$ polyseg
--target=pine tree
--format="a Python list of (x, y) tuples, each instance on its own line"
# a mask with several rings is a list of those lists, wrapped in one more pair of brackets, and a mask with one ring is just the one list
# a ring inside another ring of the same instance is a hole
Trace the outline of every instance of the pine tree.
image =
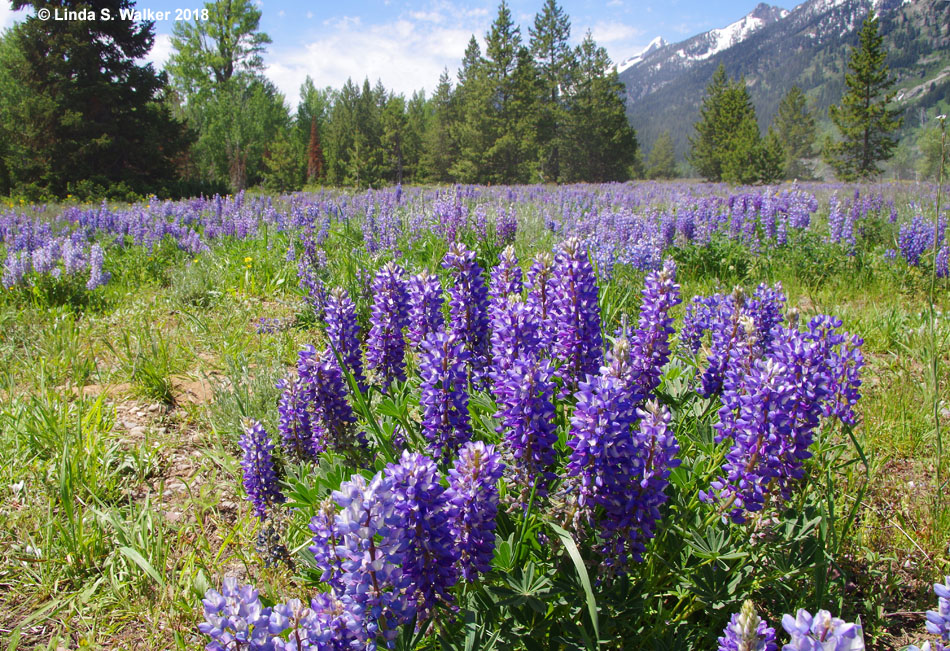
[(744, 79), (730, 82), (721, 64), (716, 71), (706, 93), (700, 113), (700, 119), (695, 125), (696, 136), (690, 138), (691, 147), (690, 160), (696, 170), (707, 180), (718, 182), (722, 181), (739, 184), (750, 184), (765, 180), (774, 180), (776, 166), (782, 163), (776, 161), (776, 135), (767, 146), (761, 137), (754, 107)]
[(816, 156), (815, 146), (816, 136), (814, 115), (808, 110), (806, 96), (798, 86), (794, 86), (786, 93), (779, 106), (772, 125), (782, 149), (783, 159), (783, 177), (790, 180), (795, 179), (809, 180), (814, 178), (814, 170), (808, 160)]
[(533, 154), (535, 125), (529, 123), (534, 114), (537, 94), (537, 73), (528, 50), (522, 46), (520, 28), (513, 23), (507, 2), (502, 0), (495, 20), (486, 36), (486, 54), (483, 64), (485, 85), (489, 101), (487, 107), (488, 146), (479, 180), (497, 183), (523, 183), (531, 179), (531, 162), (537, 157)]
[(629, 179), (638, 155), (636, 133), (628, 123), (625, 110), (624, 88), (605, 50), (596, 44), (589, 31), (575, 51), (577, 66), (573, 76), (567, 112), (567, 151), (563, 161), (563, 180), (570, 182), (586, 181), (593, 182), (623, 181)]
[(676, 177), (676, 168), (674, 146), (670, 131), (664, 131), (659, 136), (652, 147), (647, 163), (647, 176), (651, 179), (670, 179)]
[[(123, 198), (130, 193), (164, 192), (174, 180), (176, 159), (188, 145), (183, 126), (173, 119), (166, 103), (166, 75), (157, 73), (151, 64), (141, 63), (154, 43), (154, 25), (150, 22), (135, 22), (120, 18), (120, 10), (134, 6), (129, 0), (114, 0), (95, 3), (69, 2), (69, 10), (88, 11), (99, 17), (103, 10), (110, 10), (113, 20), (41, 20), (33, 14), (17, 25), (5, 37), (4, 76), (16, 98), (3, 101), (3, 155), (11, 186), (18, 192), (36, 197), (71, 193), (89, 196), (107, 194)], [(12, 9), (62, 10), (62, 3), (14, 0)]]
[(717, 182), (722, 179), (722, 166), (720, 150), (724, 136), (722, 129), (721, 109), (722, 97), (730, 85), (724, 66), (720, 63), (707, 87), (700, 111), (700, 120), (693, 126), (697, 135), (689, 137), (690, 149), (689, 160), (695, 170), (705, 179)]
[(453, 135), (455, 128), (457, 108), (448, 71), (446, 68), (442, 73), (431, 101), (432, 116), (427, 125), (423, 136), (424, 142), (421, 165), (421, 174), (426, 180), (443, 183), (449, 182), (452, 178), (449, 171), (458, 160), (458, 147)]
[(319, 134), (318, 126), (316, 116), (311, 119), (311, 131), (308, 146), (307, 182), (313, 184), (319, 182), (323, 176), (325, 164)]
[(728, 183), (741, 184), (751, 184), (761, 180), (760, 164), (763, 160), (762, 149), (763, 145), (754, 109), (744, 79), (731, 83), (722, 95), (719, 113), (719, 146), (718, 151), (721, 167), (721, 180)]
[(473, 34), (465, 50), (454, 98), (454, 119), (451, 123), (451, 137), (458, 151), (449, 173), (452, 179), (464, 183), (477, 183), (487, 181), (485, 154), (494, 141), (491, 113), (494, 109), (494, 99), (487, 73), (487, 65), (481, 54), (481, 49)]
[(865, 19), (859, 37), (859, 45), (852, 49), (849, 62), (849, 71), (845, 76), (846, 91), (839, 105), (832, 105), (829, 110), (830, 117), (840, 133), (841, 140), (828, 146), (823, 153), (826, 161), (833, 169), (838, 178), (846, 181), (871, 178), (881, 173), (878, 163), (891, 157), (898, 140), (896, 134), (902, 121), (898, 116), (899, 110), (892, 105), (895, 93), (890, 90), (893, 84), (886, 61), (886, 51), (883, 46), (883, 38), (879, 33), (877, 16), (871, 11)]
[(539, 76), (539, 105), (537, 127), (537, 141), (540, 159), (540, 172), (545, 181), (556, 182), (560, 179), (563, 142), (562, 128), (566, 120), (566, 108), (562, 93), (568, 88), (575, 63), (573, 50), (569, 45), (571, 24), (569, 18), (555, 0), (546, 0), (541, 12), (535, 16), (533, 29), (529, 29), (530, 37), (530, 50), (536, 62)]

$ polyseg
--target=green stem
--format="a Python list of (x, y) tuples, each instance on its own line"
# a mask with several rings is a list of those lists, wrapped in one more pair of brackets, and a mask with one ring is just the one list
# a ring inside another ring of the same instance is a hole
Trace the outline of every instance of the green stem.
[(935, 304), (937, 271), (936, 266), (939, 236), (942, 187), (944, 171), (947, 157), (946, 142), (946, 116), (939, 117), (942, 134), (941, 141), (941, 152), (936, 199), (935, 204), (936, 208), (933, 243), (933, 261), (931, 277), (929, 303), (929, 330), (931, 349), (931, 370), (933, 381), (933, 392), (932, 405), (936, 443), (936, 461), (934, 509), (934, 519), (938, 517), (943, 506), (942, 489), (942, 475), (943, 453), (942, 438), (940, 424), (940, 396), (939, 355), (937, 342)]

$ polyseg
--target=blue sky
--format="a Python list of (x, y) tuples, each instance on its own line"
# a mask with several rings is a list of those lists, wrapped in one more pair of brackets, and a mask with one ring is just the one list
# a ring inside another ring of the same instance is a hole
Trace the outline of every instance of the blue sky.
[[(268, 76), (275, 82), (292, 106), (296, 104), (300, 85), (309, 73), (317, 85), (338, 87), (350, 76), (356, 81), (381, 79), (385, 86), (408, 95), (415, 89), (433, 90), (442, 69), (447, 66), (454, 76), (471, 33), (482, 40), (497, 11), (498, 0), (358, 0), (305, 2), (301, 0), (257, 0), (262, 12), (261, 27), (273, 40), (265, 57)], [(579, 42), (588, 28), (616, 63), (639, 52), (657, 35), (672, 43), (708, 29), (726, 26), (752, 10), (758, 0), (729, 0), (723, 3), (706, 0), (559, 0), (572, 22), (572, 41)], [(509, 5), (525, 39), (543, 0), (512, 0)], [(173, 20), (156, 22), (157, 42), (149, 59), (161, 65), (171, 53), (170, 40)], [(139, 0), (136, 8), (175, 12), (177, 8), (201, 7), (203, 3), (184, 0)], [(13, 13), (7, 0), (0, 0), (0, 30), (27, 15), (23, 12)], [(790, 9), (795, 5), (786, 3), (779, 6)]]

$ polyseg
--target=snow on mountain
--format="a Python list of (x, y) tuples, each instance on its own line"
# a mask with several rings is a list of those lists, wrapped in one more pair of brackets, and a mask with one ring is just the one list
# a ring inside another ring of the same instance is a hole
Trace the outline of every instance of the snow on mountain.
[(646, 55), (667, 45), (666, 41), (661, 37), (658, 36), (651, 41), (641, 52), (634, 56), (630, 57), (619, 63), (616, 67), (618, 73), (622, 72), (628, 68), (640, 62)]
[[(724, 28), (712, 30), (706, 34), (710, 44), (707, 50), (691, 57), (687, 52), (685, 57), (694, 61), (704, 60), (742, 41), (752, 33), (767, 24), (767, 18), (756, 14), (764, 13), (758, 10), (765, 5), (760, 5), (756, 10)], [(783, 19), (789, 12), (783, 9), (777, 15)]]

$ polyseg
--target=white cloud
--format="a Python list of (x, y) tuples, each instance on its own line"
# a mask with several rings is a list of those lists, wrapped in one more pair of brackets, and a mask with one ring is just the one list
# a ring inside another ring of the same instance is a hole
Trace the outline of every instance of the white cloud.
[(372, 24), (355, 17), (338, 17), (324, 22), (325, 28), (301, 47), (288, 48), (272, 47), (268, 56), (266, 73), (284, 94), (290, 104), (295, 105), (299, 95), (299, 88), (309, 74), (317, 86), (341, 87), (349, 77), (358, 85), (367, 77), (373, 85), (378, 78), (386, 88), (407, 95), (424, 87), (429, 94), (433, 91), (444, 67), (453, 73), (457, 70), (470, 37), (473, 33), (478, 37), (484, 34), (490, 21), (486, 12), (473, 22), (471, 14), (446, 2), (436, 2), (428, 10), (416, 9), (388, 22)]
[(173, 48), (170, 34), (157, 34), (151, 51), (145, 58), (145, 60), (153, 63), (156, 70), (161, 70), (170, 57), (173, 52)]
[(595, 24), (591, 29), (594, 40), (601, 45), (611, 44), (634, 39), (643, 34), (643, 30), (618, 22), (608, 22), (602, 21)]
[(623, 1), (621, 0), (609, 0), (607, 3), (606, 7), (618, 7), (623, 5)]
[(14, 12), (11, 7), (11, 3), (3, 0), (0, 4), (0, 32), (10, 27), (12, 27), (15, 21), (22, 21), (30, 14), (26, 9)]

